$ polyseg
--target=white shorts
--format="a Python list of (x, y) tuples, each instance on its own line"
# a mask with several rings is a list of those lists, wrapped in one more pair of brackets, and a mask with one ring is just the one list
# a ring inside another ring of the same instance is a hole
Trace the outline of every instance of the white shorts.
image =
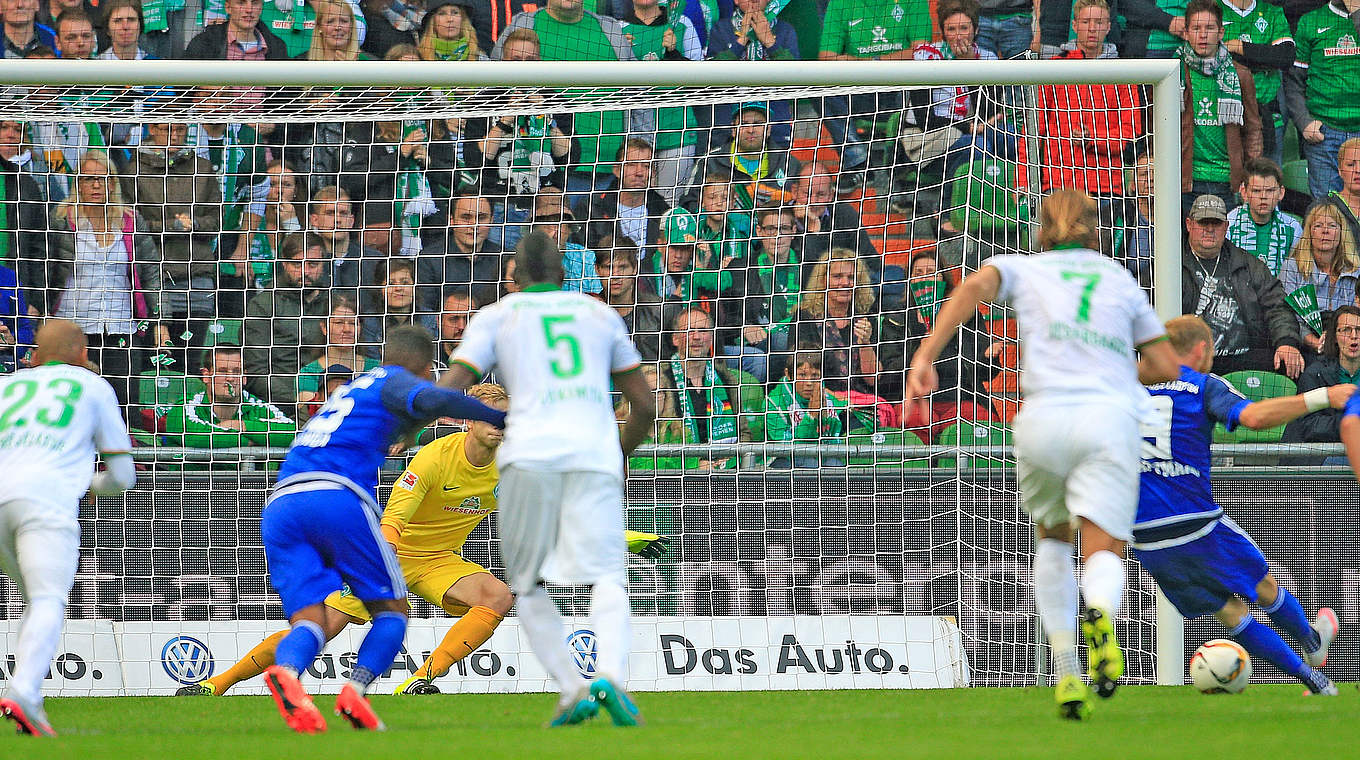
[(58, 512), (50, 505), (27, 500), (16, 499), (0, 502), (0, 569), (17, 585), (26, 602), (38, 598), (55, 598), (65, 604), (69, 596), (79, 559), (80, 532), (78, 522), (67, 513)]
[(1040, 405), (1026, 404), (1013, 421), (1018, 483), (1022, 507), (1040, 527), (1053, 528), (1084, 517), (1117, 540), (1130, 541), (1138, 503), (1141, 447), (1139, 424), (1130, 410), (1111, 405)]
[(509, 583), (514, 590), (525, 590), (542, 581), (564, 584), (591, 584), (608, 579), (626, 582), (626, 548), (623, 525), (622, 480), (606, 473), (583, 471), (568, 472), (540, 471), (511, 465), (501, 469), (498, 526), (501, 539), (501, 554), (506, 566)]

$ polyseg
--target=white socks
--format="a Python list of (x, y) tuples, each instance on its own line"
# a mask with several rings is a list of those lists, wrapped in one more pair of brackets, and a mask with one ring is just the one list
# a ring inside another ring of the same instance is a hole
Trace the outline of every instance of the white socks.
[(30, 600), (22, 618), (17, 645), (16, 662), (10, 685), (11, 692), (23, 700), (30, 702), (40, 701), (42, 684), (50, 669), (59, 643), (65, 610), (65, 603), (63, 599), (51, 597), (38, 597)]
[(1112, 617), (1119, 612), (1125, 585), (1126, 575), (1125, 564), (1120, 557), (1109, 551), (1101, 551), (1093, 553), (1083, 566), (1082, 593), (1088, 608), (1095, 607)]
[(1078, 609), (1078, 589), (1075, 573), (1072, 544), (1054, 539), (1039, 539), (1034, 558), (1034, 583), (1036, 606), (1052, 651), (1054, 672), (1059, 676), (1079, 674), (1075, 642), (1075, 628)]
[(628, 673), (628, 662), (631, 642), (630, 607), (627, 591), (623, 584), (617, 580), (599, 581), (593, 586), (590, 615), (591, 622), (597, 636), (597, 673), (616, 680), (615, 685), (619, 688), (624, 688)]
[(535, 655), (558, 685), (564, 701), (573, 696), (584, 684), (582, 677), (574, 664), (560, 613), (555, 603), (541, 585), (535, 585), (518, 597), (516, 603), (520, 624)]

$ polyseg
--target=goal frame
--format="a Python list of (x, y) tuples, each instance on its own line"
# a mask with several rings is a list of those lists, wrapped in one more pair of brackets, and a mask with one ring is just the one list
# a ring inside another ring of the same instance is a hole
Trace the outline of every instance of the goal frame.
[[(1152, 92), (1154, 216), (1163, 220), (1180, 218), (1180, 136), (1181, 92), (1178, 62), (1166, 60), (1024, 61), (950, 61), (919, 61), (739, 62), (735, 61), (667, 62), (665, 69), (667, 88), (806, 87), (881, 89), (950, 85), (981, 86), (1078, 84), (1148, 85)], [(0, 70), (0, 86), (204, 86), (235, 87), (284, 86), (469, 88), (474, 87), (572, 88), (593, 87), (658, 87), (656, 62), (462, 62), (421, 62), (237, 61), (226, 67), (216, 60), (165, 60), (80, 62), (34, 59), (7, 62)], [(1154, 308), (1163, 320), (1180, 315), (1181, 237), (1179, 223), (1155, 225), (1152, 231), (1154, 258)], [(1158, 590), (1155, 623), (1157, 684), (1184, 684), (1184, 620)], [(0, 118), (34, 119), (0, 103)], [(140, 116), (110, 120), (144, 121)]]

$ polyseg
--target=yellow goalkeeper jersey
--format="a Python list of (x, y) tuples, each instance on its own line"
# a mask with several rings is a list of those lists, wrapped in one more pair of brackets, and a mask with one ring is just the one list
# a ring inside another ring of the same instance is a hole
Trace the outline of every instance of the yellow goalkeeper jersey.
[(498, 471), (494, 460), (484, 467), (474, 467), (467, 459), (464, 443), (468, 434), (464, 432), (445, 436), (425, 446), (417, 453), (392, 489), (381, 523), (383, 534), (396, 544), (398, 552), (404, 554), (425, 554), (459, 550), (472, 530), (497, 507)]

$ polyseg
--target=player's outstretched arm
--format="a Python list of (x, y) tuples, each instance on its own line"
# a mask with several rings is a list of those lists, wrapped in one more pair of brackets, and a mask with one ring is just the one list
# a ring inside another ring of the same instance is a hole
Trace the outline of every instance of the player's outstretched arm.
[(465, 390), (479, 381), (479, 374), (466, 364), (455, 360), (448, 369), (442, 372), (437, 382), (437, 387), (461, 391)]
[(503, 428), (505, 424), (505, 412), (492, 408), (461, 392), (437, 387), (433, 384), (426, 384), (416, 392), (411, 401), (411, 407), (417, 416), (426, 419), (432, 419), (443, 417), (481, 421)]
[(105, 453), (106, 470), (96, 473), (91, 482), (90, 492), (96, 496), (114, 496), (133, 487), (136, 482), (135, 466), (130, 452)]
[(668, 551), (671, 538), (661, 535), (629, 530), (625, 530), (625, 538), (629, 552), (647, 559), (658, 559)]
[(906, 396), (908, 402), (926, 396), (937, 389), (938, 379), (933, 364), (960, 326), (973, 316), (981, 302), (996, 300), (1001, 284), (1001, 274), (995, 267), (985, 266), (963, 280), (937, 315), (935, 326), (922, 342), (913, 357), (907, 379)]
[(620, 443), (625, 456), (631, 454), (634, 449), (650, 436), (656, 415), (656, 406), (655, 395), (641, 372), (634, 369), (629, 371), (613, 373), (613, 384), (630, 404), (630, 411), (620, 433)]
[(1347, 401), (1355, 392), (1357, 386), (1350, 384), (1339, 384), (1324, 388), (1318, 388), (1302, 394), (1253, 402), (1244, 408), (1239, 417), (1239, 424), (1252, 429), (1265, 429), (1288, 423), (1301, 416), (1327, 408), (1340, 409), (1345, 407)]
[(1170, 342), (1164, 336), (1139, 346), (1138, 379), (1141, 384), (1149, 385), (1176, 380), (1180, 375), (1181, 361)]

